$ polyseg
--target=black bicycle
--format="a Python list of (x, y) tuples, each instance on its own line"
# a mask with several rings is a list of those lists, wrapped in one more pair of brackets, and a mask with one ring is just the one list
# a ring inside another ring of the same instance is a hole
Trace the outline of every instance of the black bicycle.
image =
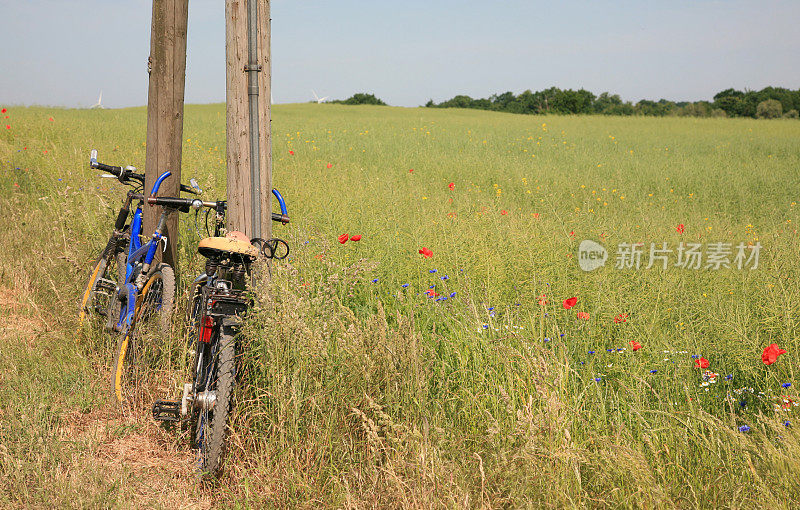
[[(158, 421), (181, 422), (189, 429), (191, 447), (197, 450), (197, 468), (202, 476), (214, 476), (219, 473), (222, 463), (228, 417), (232, 409), (236, 375), (237, 334), (243, 318), (252, 304), (252, 298), (247, 289), (247, 282), (251, 277), (253, 263), (261, 257), (280, 259), (287, 258), (289, 251), (288, 243), (280, 239), (248, 239), (242, 232), (230, 232), (222, 236), (227, 201), (209, 202), (182, 198), (155, 197), (147, 199), (150, 204), (172, 207), (184, 211), (206, 209), (206, 229), (209, 236), (199, 242), (198, 252), (206, 258), (205, 272), (194, 280), (192, 298), (188, 313), (189, 343), (194, 352), (191, 368), (191, 382), (184, 384), (181, 401), (158, 401), (153, 404), (153, 418)], [(278, 190), (272, 190), (281, 206), (281, 214), (271, 213), (272, 220), (285, 224), (290, 222), (285, 203)], [(214, 235), (209, 234), (208, 217), (213, 213)]]

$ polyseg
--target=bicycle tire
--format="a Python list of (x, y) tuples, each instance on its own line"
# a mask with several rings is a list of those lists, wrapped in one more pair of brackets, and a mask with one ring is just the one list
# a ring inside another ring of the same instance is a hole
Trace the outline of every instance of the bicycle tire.
[(158, 312), (157, 325), (157, 331), (159, 335), (169, 332), (171, 311), (174, 305), (174, 292), (175, 286), (174, 273), (171, 267), (165, 264), (159, 264), (150, 274), (140, 294), (131, 324), (124, 332), (117, 344), (112, 365), (112, 387), (117, 401), (121, 403), (125, 401), (127, 396), (134, 393), (137, 389), (139, 377), (136, 373), (131, 371), (134, 367), (140, 369), (136, 365), (136, 356), (137, 348), (144, 324), (148, 318), (148, 305), (154, 303), (150, 299), (156, 292), (158, 283), (161, 282), (160, 301), (161, 308)]
[(197, 468), (201, 477), (209, 478), (218, 476), (221, 471), (222, 463), (225, 451), (225, 442), (227, 422), (232, 408), (233, 393), (235, 382), (235, 347), (234, 330), (231, 326), (220, 325), (219, 332), (219, 338), (217, 344), (219, 351), (212, 361), (213, 365), (207, 373), (207, 380), (204, 391), (214, 391), (216, 396), (213, 409), (200, 409), (196, 418), (194, 431), (198, 454)]
[[(126, 258), (124, 252), (109, 253), (105, 251), (98, 259), (94, 266), (82, 296), (79, 308), (79, 320), (82, 324), (87, 318), (96, 314), (101, 315), (107, 315), (115, 298), (115, 289), (124, 278), (124, 262)], [(122, 255), (122, 266), (120, 266), (120, 255)]]

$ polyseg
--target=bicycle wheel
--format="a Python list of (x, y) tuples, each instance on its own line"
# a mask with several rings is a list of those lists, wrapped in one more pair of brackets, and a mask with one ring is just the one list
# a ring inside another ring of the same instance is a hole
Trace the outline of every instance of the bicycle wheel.
[(160, 346), (157, 341), (160, 337), (169, 332), (171, 314), (174, 303), (174, 274), (171, 267), (165, 264), (160, 264), (150, 274), (138, 298), (131, 324), (124, 332), (117, 345), (112, 366), (112, 384), (117, 402), (131, 400), (137, 393), (139, 384), (142, 378), (140, 372), (144, 368), (142, 362), (147, 358), (143, 349), (146, 345), (150, 349), (156, 349)]
[(215, 344), (216, 352), (212, 351), (207, 364), (207, 370), (200, 371), (204, 378), (202, 386), (197, 389), (198, 410), (193, 425), (194, 443), (198, 451), (197, 468), (202, 477), (212, 477), (218, 475), (221, 468), (225, 447), (226, 430), (228, 417), (232, 409), (232, 402), (235, 379), (235, 344), (233, 327), (221, 325), (218, 340)]
[(137, 329), (147, 328), (153, 330), (162, 335), (169, 334), (174, 306), (175, 292), (175, 279), (173, 269), (168, 264), (159, 264), (155, 269), (151, 270), (146, 283), (139, 294), (134, 320), (137, 325)]
[(96, 263), (91, 273), (86, 287), (82, 295), (79, 319), (82, 323), (89, 317), (94, 315), (107, 316), (115, 297), (115, 291), (120, 282), (124, 281), (125, 271), (125, 262), (126, 258), (124, 252), (104, 252)]

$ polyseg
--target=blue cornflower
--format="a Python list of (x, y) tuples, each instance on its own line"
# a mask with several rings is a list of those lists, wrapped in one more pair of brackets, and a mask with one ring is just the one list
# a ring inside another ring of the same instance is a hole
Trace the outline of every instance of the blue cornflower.
[(489, 306), (488, 311), (490, 311), (494, 310), (494, 307), (490, 307)]
[(613, 349), (609, 348), (607, 348), (607, 352), (613, 352)]
[(791, 423), (789, 420), (787, 420), (783, 422), (784, 426), (786, 427), (790, 427)]
[(544, 338), (545, 343), (546, 342), (549, 342), (550, 340), (550, 338), (546, 338), (548, 337)]
[(436, 273), (437, 271), (437, 269), (433, 269), (429, 270), (429, 273)]
[(695, 354), (690, 357), (693, 359), (698, 359), (700, 356), (696, 354)]
[(746, 407), (747, 402), (744, 400), (743, 400), (739, 402), (740, 407)]
[(495, 317), (496, 315), (497, 314), (493, 311), (489, 313), (490, 317)]
[(725, 377), (726, 380), (732, 380), (733, 376), (734, 375), (730, 374)]
[(487, 324), (483, 324), (483, 329), (488, 329), (489, 327)]
[(650, 373), (653, 374), (657, 373), (657, 369), (654, 369), (650, 370)]
[(597, 382), (601, 382), (601, 378), (599, 377), (597, 377), (593, 379), (595, 380), (593, 381)]
[(400, 286), (403, 288), (408, 288), (409, 286), (409, 284), (407, 283), (403, 284)]
[(621, 348), (617, 348), (617, 352), (621, 352), (624, 350)]
[(376, 278), (370, 281), (373, 283), (377, 283), (379, 281), (378, 278)]
[(58, 181), (61, 182), (64, 180), (62, 178), (58, 178)]
[(743, 425), (738, 428), (738, 429), (740, 432), (745, 433), (749, 432), (751, 429), (748, 425)]
[(456, 292), (453, 292), (450, 294), (450, 298), (452, 298), (456, 297)]
[(566, 334), (562, 333), (561, 332), (560, 337), (564, 337), (565, 335)]
[(441, 277), (440, 276), (441, 280), (448, 280), (449, 278), (449, 276), (445, 275)]
[(587, 354), (595, 354), (595, 351), (591, 350), (587, 352), (589, 353)]
[(435, 285), (431, 285), (430, 284), (429, 289), (435, 289), (436, 285), (434, 284)]
[(791, 387), (791, 383), (783, 383), (782, 386), (783, 388), (787, 388)]

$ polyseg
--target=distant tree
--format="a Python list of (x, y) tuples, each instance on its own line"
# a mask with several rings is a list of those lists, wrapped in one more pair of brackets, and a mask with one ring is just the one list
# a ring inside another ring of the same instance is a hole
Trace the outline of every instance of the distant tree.
[(785, 118), (792, 119), (796, 119), (799, 117), (798, 110), (794, 109), (788, 111), (782, 116)]
[(373, 94), (363, 93), (357, 93), (345, 100), (339, 100), (329, 101), (333, 103), (351, 105), (385, 105), (387, 104)]
[[(552, 87), (534, 92), (528, 89), (516, 96), (511, 91), (493, 95), (488, 98), (474, 99), (465, 95), (459, 95), (437, 104), (431, 100), (426, 103), (425, 107), (460, 108), (473, 108), (523, 114), (583, 114), (596, 113), (608, 115), (632, 115), (663, 116), (670, 115), (704, 117), (757, 117), (759, 104), (770, 100), (778, 103), (782, 110), (787, 112), (800, 110), (800, 90), (795, 91), (783, 88), (767, 87), (759, 91), (727, 89), (715, 94), (713, 102), (705, 101), (687, 101), (675, 102), (665, 99), (655, 101), (644, 99), (634, 105), (630, 102), (623, 102), (619, 95), (604, 92), (597, 97), (589, 91), (582, 89), (576, 90)], [(765, 115), (773, 115), (774, 103), (771, 108)]]
[(612, 95), (608, 92), (603, 92), (595, 99), (593, 106), (594, 113), (608, 114), (612, 114), (612, 111), (622, 105), (623, 103), (619, 95), (616, 94)]
[(777, 100), (773, 99), (769, 99), (758, 103), (757, 108), (757, 117), (760, 118), (772, 119), (781, 117), (782, 113), (782, 107), (781, 103)]

